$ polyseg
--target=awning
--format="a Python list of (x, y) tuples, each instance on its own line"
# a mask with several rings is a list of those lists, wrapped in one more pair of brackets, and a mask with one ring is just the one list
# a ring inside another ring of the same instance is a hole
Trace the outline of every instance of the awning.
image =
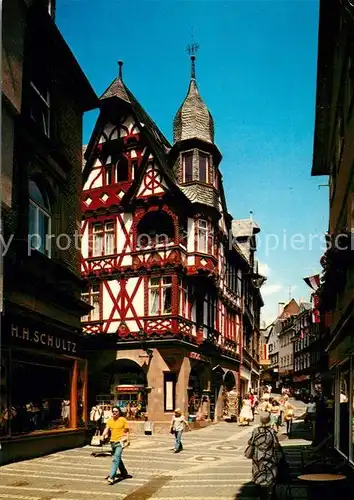
[(246, 380), (251, 380), (251, 372), (243, 366), (241, 366), (240, 369), (240, 374), (241, 378), (245, 379)]

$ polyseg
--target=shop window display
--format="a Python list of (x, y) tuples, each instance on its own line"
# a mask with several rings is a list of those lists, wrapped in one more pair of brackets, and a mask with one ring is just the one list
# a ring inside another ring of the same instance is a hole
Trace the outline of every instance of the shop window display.
[(188, 396), (188, 411), (189, 415), (197, 416), (200, 410), (202, 403), (202, 392), (203, 394), (201, 383), (199, 377), (198, 371), (194, 367), (191, 371), (189, 379)]
[(339, 378), (339, 449), (345, 456), (349, 455), (349, 401), (350, 377), (350, 363), (349, 361), (341, 367)]
[(6, 437), (9, 433), (10, 422), (16, 415), (16, 409), (11, 406), (9, 399), (8, 389), (9, 371), (9, 362), (7, 352), (3, 352), (1, 357), (0, 374), (0, 437)]
[(353, 355), (352, 362), (352, 368), (351, 372), (352, 380), (352, 409), (351, 420), (352, 440), (352, 462), (354, 462), (354, 357)]
[(11, 401), (11, 406), (15, 409), (16, 413), (11, 420), (10, 425), (11, 436), (31, 432), (66, 428), (70, 428), (70, 394), (72, 371), (72, 363), (67, 362), (67, 365), (55, 366), (55, 361), (50, 358), (31, 360), (24, 357), (20, 359), (13, 359), (11, 366), (11, 384), (12, 388)]
[(147, 383), (145, 374), (141, 367), (135, 363), (128, 360), (122, 360), (120, 363), (120, 369), (121, 371), (115, 374), (112, 380), (113, 384), (111, 388), (113, 395), (113, 404), (117, 404), (121, 409), (124, 416), (130, 420), (141, 420), (145, 418), (147, 409), (147, 393), (145, 390)]
[(78, 361), (77, 382), (77, 427), (85, 427), (85, 416), (84, 412), (85, 406), (85, 382), (86, 362), (82, 361)]
[(143, 419), (145, 415), (146, 411), (146, 402), (144, 396), (142, 392), (137, 392), (133, 393), (119, 394), (117, 396), (116, 403), (121, 409), (124, 416), (129, 420), (139, 419)]

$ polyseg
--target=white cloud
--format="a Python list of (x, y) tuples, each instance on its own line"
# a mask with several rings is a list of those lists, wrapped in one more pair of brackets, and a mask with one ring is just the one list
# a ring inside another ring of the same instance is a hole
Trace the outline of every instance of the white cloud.
[(262, 287), (261, 292), (262, 296), (269, 296), (274, 294), (280, 291), (284, 288), (283, 285), (275, 283), (276, 284), (267, 284), (267, 283)]
[(269, 277), (271, 270), (269, 266), (265, 263), (258, 261), (258, 271), (260, 275), (267, 277)]

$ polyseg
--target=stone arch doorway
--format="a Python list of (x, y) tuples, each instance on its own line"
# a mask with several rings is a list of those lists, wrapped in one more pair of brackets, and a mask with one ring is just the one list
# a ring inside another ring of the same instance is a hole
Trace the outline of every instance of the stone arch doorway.
[(225, 389), (229, 392), (234, 389), (236, 389), (237, 381), (233, 372), (229, 370), (229, 371), (226, 372), (224, 378), (224, 385)]
[(139, 364), (132, 360), (128, 359), (119, 359), (107, 366), (103, 371), (102, 378), (104, 382), (104, 387), (100, 386), (103, 390), (102, 394), (109, 394), (110, 404), (117, 405), (121, 408), (123, 415), (128, 419), (132, 420), (139, 419), (143, 419), (146, 412), (148, 401), (148, 388), (146, 372)]
[(225, 419), (233, 419), (237, 418), (239, 411), (239, 402), (238, 393), (236, 389), (237, 385), (237, 379), (235, 373), (229, 370), (224, 374), (223, 387), (223, 393), (222, 397), (223, 401), (223, 415)]
[(211, 382), (211, 366), (208, 364), (203, 362), (193, 361), (192, 363), (187, 390), (188, 392), (188, 411), (189, 415), (193, 415), (199, 419), (208, 420), (210, 417), (210, 404)]

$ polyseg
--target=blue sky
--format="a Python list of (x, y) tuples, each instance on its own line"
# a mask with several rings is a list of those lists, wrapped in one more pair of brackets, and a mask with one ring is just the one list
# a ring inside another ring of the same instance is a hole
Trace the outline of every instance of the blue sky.
[[(199, 89), (214, 118), (216, 142), (223, 155), (221, 166), (229, 211), (236, 218), (248, 218), (250, 210), (261, 228), (258, 257), (269, 281), (262, 289), (265, 302), (263, 317), (267, 322), (275, 318), (278, 302), (289, 300), (289, 287), (294, 298), (309, 300), (309, 289), (301, 278), (321, 271), (319, 259), (323, 252), (323, 240), (318, 239), (328, 228), (328, 188), (318, 186), (327, 183), (327, 178), (311, 176), (315, 108), (318, 14), (318, 2), (314, 0), (232, 1), (168, 1), (138, 0), (130, 2), (114, 0), (57, 0), (57, 24), (99, 96), (117, 75), (117, 59), (124, 60), (123, 73), (124, 81), (171, 142), (173, 118), (187, 91), (191, 68), (185, 46), (194, 39), (200, 46), (196, 63), (196, 72)], [(85, 117), (84, 142), (88, 141), (96, 116), (94, 111)]]

